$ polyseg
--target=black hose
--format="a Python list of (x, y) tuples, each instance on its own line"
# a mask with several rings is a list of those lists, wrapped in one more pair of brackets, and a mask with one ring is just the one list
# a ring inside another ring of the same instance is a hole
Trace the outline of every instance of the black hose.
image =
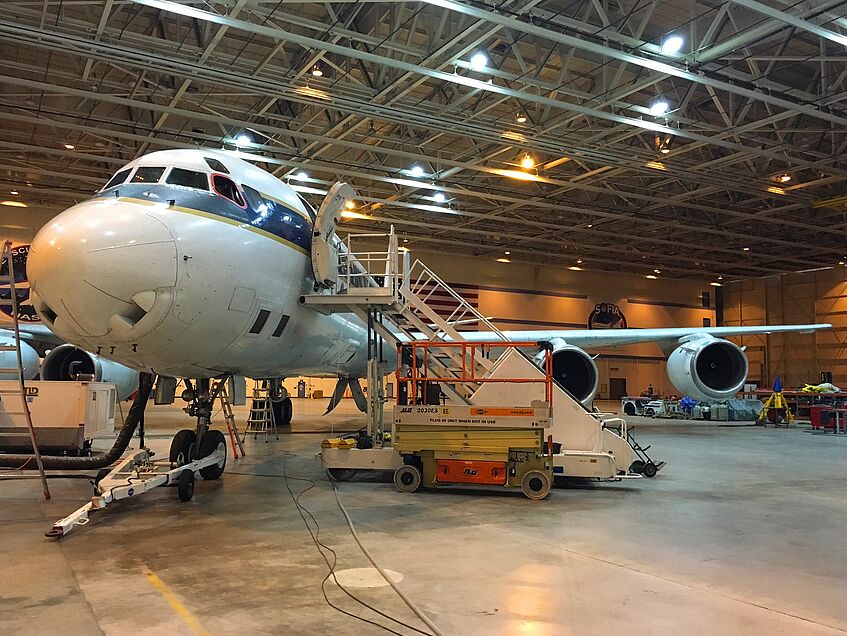
[[(140, 373), (138, 393), (129, 411), (124, 424), (112, 448), (105, 453), (86, 457), (64, 457), (42, 456), (43, 467), (48, 470), (59, 469), (84, 470), (98, 469), (110, 465), (116, 461), (127, 448), (136, 429), (143, 416), (153, 385), (155, 374)], [(34, 456), (30, 454), (0, 454), (0, 467), (11, 468), (22, 468), (31, 462), (30, 468), (35, 468)]]

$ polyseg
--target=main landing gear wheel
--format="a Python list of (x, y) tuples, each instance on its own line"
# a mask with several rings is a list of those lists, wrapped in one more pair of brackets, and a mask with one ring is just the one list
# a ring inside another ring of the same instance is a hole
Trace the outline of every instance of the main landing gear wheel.
[(642, 474), (648, 478), (652, 478), (656, 476), (658, 469), (656, 465), (652, 462), (648, 462), (644, 464)]
[(226, 439), (222, 432), (217, 430), (209, 430), (202, 437), (199, 448), (199, 457), (204, 458), (209, 456), (216, 452), (222, 452), (222, 457), (217, 463), (203, 468), (199, 471), (204, 480), (216, 480), (223, 474), (226, 463)]
[(419, 490), (422, 484), (422, 476), (420, 471), (417, 467), (410, 465), (404, 465), (396, 470), (394, 476), (394, 482), (399, 491), (411, 493)]
[(291, 398), (286, 398), (279, 401), (271, 401), (274, 419), (277, 427), (286, 427), (290, 426), (293, 415), (293, 404)]
[(192, 430), (184, 429), (177, 432), (171, 443), (169, 455), (169, 460), (173, 466), (182, 466), (192, 461), (191, 457), (193, 453), (193, 446), (196, 440), (196, 433)]
[(187, 468), (180, 473), (177, 484), (178, 488), (178, 496), (180, 501), (187, 502), (193, 498), (195, 481), (194, 472)]
[(354, 469), (346, 468), (328, 468), (327, 470), (331, 477), (335, 480), (340, 482), (344, 482), (348, 481), (358, 472)]
[(551, 480), (547, 473), (537, 470), (531, 470), (523, 475), (521, 482), (521, 489), (524, 495), (529, 498), (535, 500), (539, 500), (545, 498), (549, 493), (551, 486)]

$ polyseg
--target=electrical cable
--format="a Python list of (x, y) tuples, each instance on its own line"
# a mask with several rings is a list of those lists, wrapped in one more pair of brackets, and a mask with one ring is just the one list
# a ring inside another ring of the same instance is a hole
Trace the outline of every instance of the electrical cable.
[[(358, 616), (334, 604), (329, 600), (325, 587), (326, 581), (332, 578), (334, 583), (349, 597), (364, 607), (383, 617), (424, 636), (430, 636), (428, 632), (423, 631), (383, 612), (362, 600), (353, 594), (337, 580), (335, 569), (337, 562), (337, 553), (320, 540), (320, 525), (314, 515), (300, 501), (300, 497), (310, 490), (316, 487), (316, 481), (307, 478), (288, 476), (287, 471), (287, 461), (282, 458), (283, 477), (288, 491), (314, 543), (327, 565), (329, 571), (321, 584), (321, 589), (327, 604), (331, 607), (344, 614), (376, 626), (394, 634), (400, 633), (384, 625), (366, 618)], [(302, 481), (310, 484), (307, 488), (295, 495), (289, 484), (289, 480)], [(278, 477), (280, 475), (274, 475), (238, 472), (229, 474), (238, 474), (256, 476)], [(332, 563), (323, 550), (325, 549), (332, 554)], [(307, 520), (306, 514), (315, 525), (314, 531)], [(295, 455), (286, 453), (289, 457)]]
[(435, 636), (444, 636), (437, 626), (418, 608), (416, 604), (403, 593), (392, 579), (375, 560), (372, 555), (359, 538), (349, 513), (340, 501), (334, 479), (329, 479), (334, 493), (337, 505), (344, 516), (353, 537), (366, 557), (409, 608), (413, 612), (430, 628)]

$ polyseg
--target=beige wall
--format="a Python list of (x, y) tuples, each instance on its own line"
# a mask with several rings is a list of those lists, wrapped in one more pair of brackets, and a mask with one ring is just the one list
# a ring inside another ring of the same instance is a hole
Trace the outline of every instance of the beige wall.
[(821, 271), (781, 275), (728, 284), (724, 288), (724, 321), (726, 325), (831, 323), (835, 328), (810, 334), (778, 334), (735, 339), (739, 344), (746, 345), (751, 367), (749, 376), (751, 382), (758, 382), (763, 386), (770, 386), (778, 374), (786, 386), (802, 386), (804, 382), (818, 383), (821, 370), (832, 371), (834, 384), (847, 387), (847, 346), (847, 268), (837, 267)]

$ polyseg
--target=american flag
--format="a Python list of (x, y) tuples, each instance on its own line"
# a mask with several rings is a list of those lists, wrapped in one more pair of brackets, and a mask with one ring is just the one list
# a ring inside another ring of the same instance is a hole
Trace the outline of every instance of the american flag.
[[(420, 289), (415, 290), (418, 296), (426, 299), (426, 303), (440, 316), (446, 320), (453, 316), (453, 320), (458, 318), (462, 311), (455, 312), (459, 306), (459, 302), (442, 287), (436, 285), (435, 281), (430, 281), (429, 283), (422, 285)], [(479, 287), (475, 285), (449, 282), (449, 286), (470, 305), (477, 310), (479, 305)], [(457, 331), (476, 331), (480, 328), (476, 322), (467, 322), (456, 326)], [(465, 320), (471, 320), (474, 316), (469, 313), (462, 317)]]

